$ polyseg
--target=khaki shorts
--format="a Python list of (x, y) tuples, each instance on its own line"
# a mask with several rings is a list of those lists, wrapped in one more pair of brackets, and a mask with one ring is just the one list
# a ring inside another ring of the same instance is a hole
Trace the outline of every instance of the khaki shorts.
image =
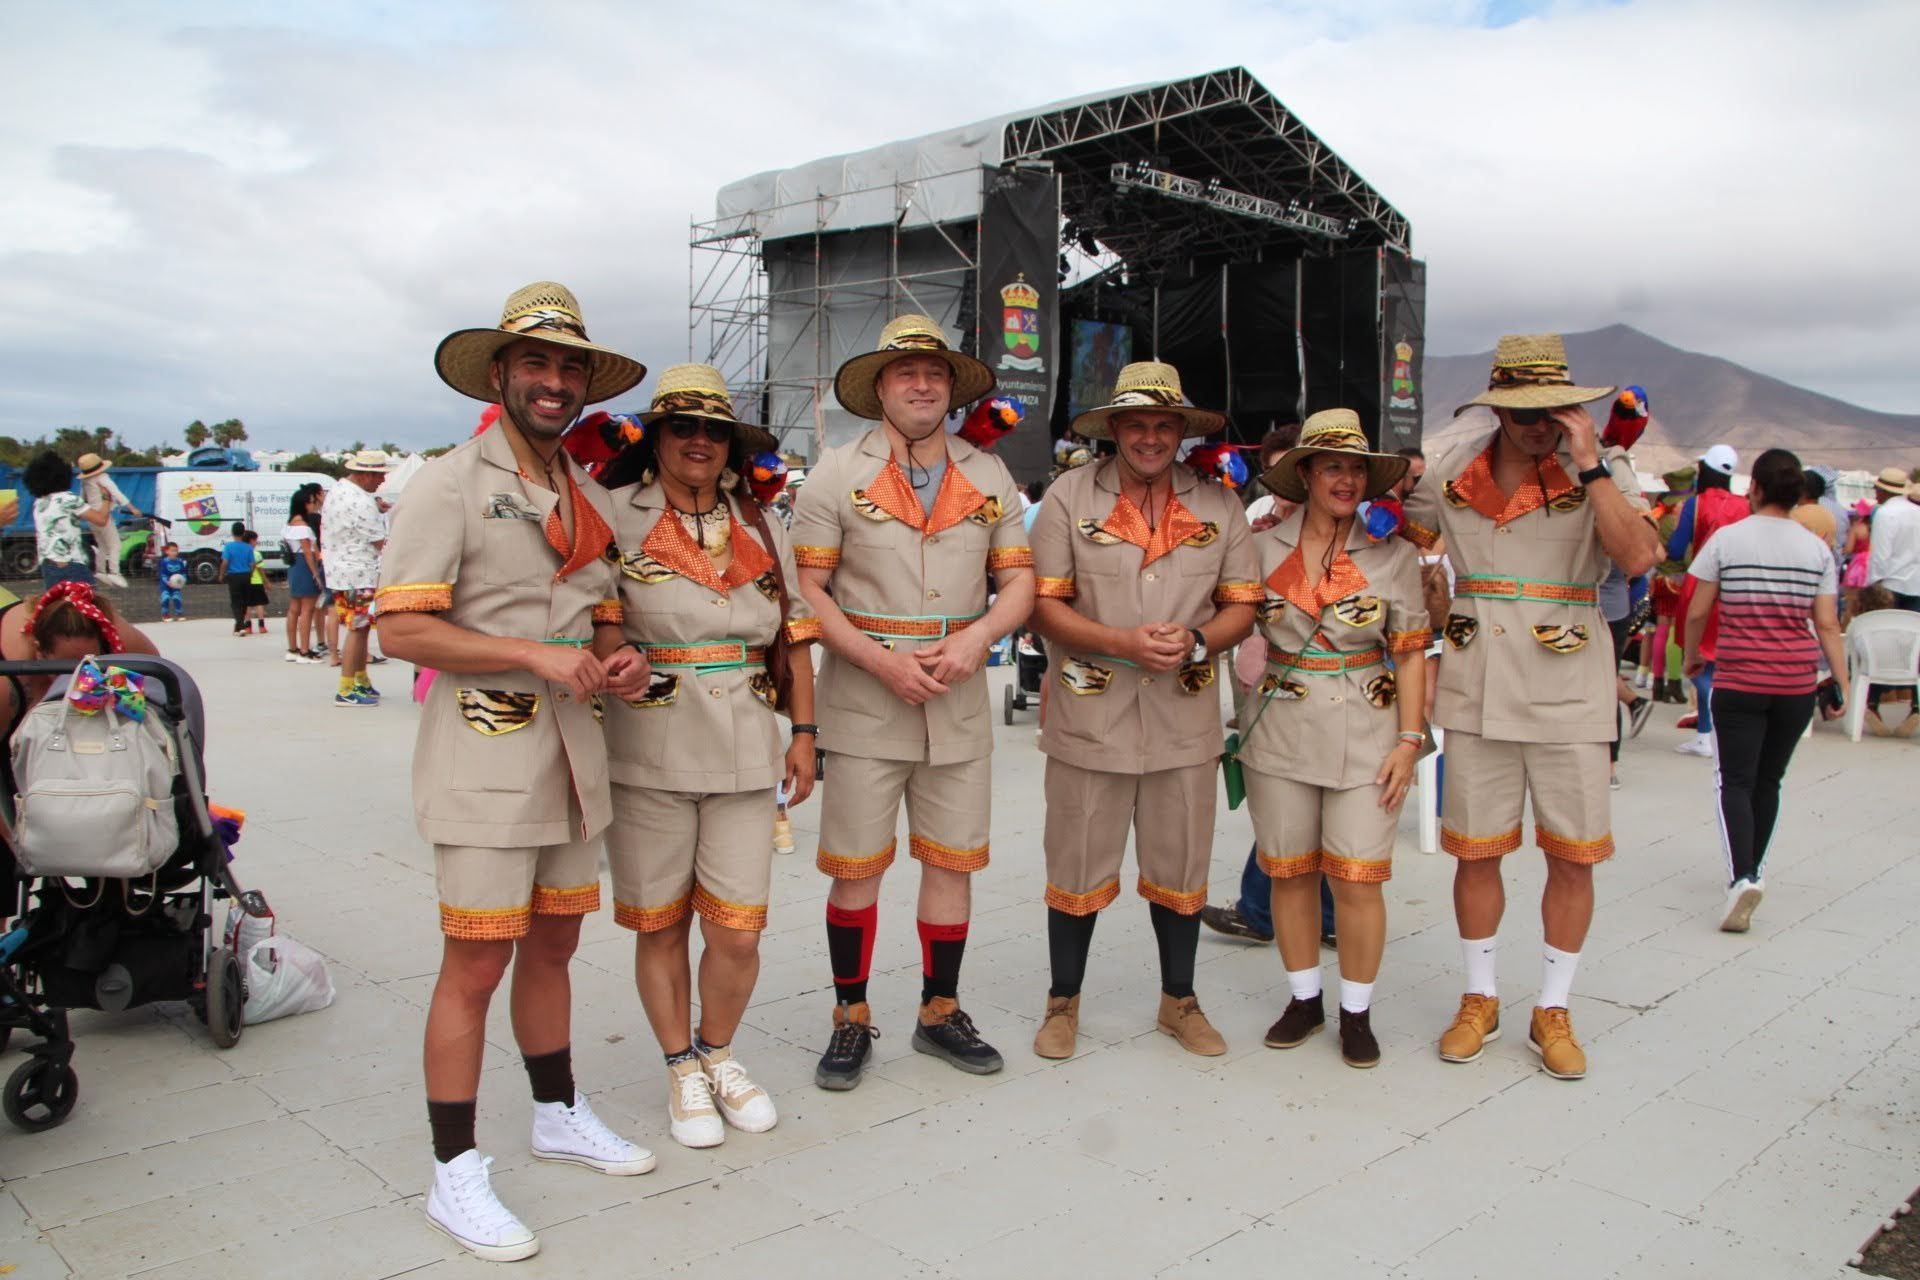
[(829, 752), (822, 788), (821, 832), (816, 864), (821, 871), (838, 879), (861, 879), (883, 874), (896, 855), (898, 812), (903, 798), (907, 809), (910, 855), (928, 865), (970, 874), (989, 865), (990, 756), (938, 766), (926, 762), (873, 759)]
[[(494, 848), (457, 845), (434, 845), (442, 933), (451, 939), (486, 941), (511, 940), (527, 935), (533, 914), (581, 916), (600, 909), (599, 840), (574, 839), (568, 843), (538, 847)], [(569, 829), (578, 832), (581, 821), (577, 809), (570, 814)]]
[(1050, 757), (1046, 763), (1044, 845), (1047, 870), (1046, 905), (1071, 915), (1090, 915), (1116, 899), (1128, 830), (1133, 829), (1140, 896), (1185, 915), (1196, 914), (1206, 903), (1217, 791), (1215, 762), (1138, 774), (1086, 770)]
[(1272, 878), (1287, 878), (1319, 872), (1330, 878), (1357, 883), (1381, 883), (1391, 878), (1391, 860), (1399, 814), (1380, 807), (1381, 788), (1371, 785), (1338, 790), (1310, 785), (1243, 766), (1259, 866)]
[(686, 920), (692, 911), (711, 923), (747, 931), (763, 931), (767, 921), (775, 805), (772, 789), (698, 795), (614, 783), (611, 789), (613, 818), (606, 834), (616, 923), (643, 933), (657, 931)]
[(370, 628), (375, 611), (374, 602), (376, 592), (372, 589), (350, 589), (333, 591), (334, 608), (341, 623), (353, 630), (365, 630)]
[(1524, 743), (1492, 740), (1450, 729), (1446, 732), (1441, 834), (1442, 848), (1461, 859), (1499, 858), (1522, 844), (1522, 798), (1531, 797), (1537, 845), (1548, 855), (1573, 863), (1591, 865), (1609, 858), (1614, 851), (1610, 822), (1608, 743)]

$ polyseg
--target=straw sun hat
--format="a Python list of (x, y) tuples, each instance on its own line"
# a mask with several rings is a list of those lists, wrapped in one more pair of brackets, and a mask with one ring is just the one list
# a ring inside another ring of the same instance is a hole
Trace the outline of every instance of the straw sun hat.
[(1410, 459), (1401, 455), (1380, 453), (1370, 449), (1358, 416), (1353, 410), (1340, 408), (1317, 411), (1302, 426), (1300, 442), (1280, 457), (1261, 477), (1267, 489), (1289, 502), (1305, 502), (1308, 492), (1302, 468), (1309, 458), (1321, 453), (1342, 453), (1367, 458), (1368, 474), (1364, 498), (1370, 500), (1389, 490), (1409, 469)]
[(763, 426), (742, 421), (734, 414), (731, 398), (723, 376), (717, 368), (706, 364), (690, 363), (669, 366), (659, 375), (649, 410), (638, 415), (641, 422), (650, 427), (669, 418), (682, 417), (727, 423), (733, 426), (735, 439), (741, 441), (750, 454), (775, 449), (776, 441), (773, 433)]
[(378, 449), (367, 449), (351, 453), (342, 460), (343, 469), (349, 472), (357, 472), (383, 474), (391, 472), (396, 464), (386, 451)]
[(467, 396), (490, 403), (498, 401), (499, 393), (491, 384), (488, 371), (499, 349), (521, 338), (532, 338), (589, 352), (591, 367), (585, 400), (588, 404), (616, 397), (639, 383), (647, 373), (644, 364), (588, 341), (578, 302), (571, 290), (554, 282), (538, 282), (522, 287), (507, 299), (495, 329), (461, 329), (445, 337), (435, 352), (435, 369), (449, 386)]
[(926, 315), (902, 315), (889, 322), (882, 330), (877, 350), (849, 359), (835, 374), (835, 396), (847, 411), (867, 420), (880, 420), (883, 416), (875, 385), (880, 372), (890, 363), (912, 356), (933, 356), (946, 362), (953, 374), (948, 412), (975, 401), (993, 389), (997, 380), (986, 364), (949, 346), (944, 328)]
[(1112, 399), (1108, 404), (1088, 410), (1074, 419), (1070, 429), (1084, 438), (1112, 439), (1111, 418), (1130, 411), (1150, 411), (1174, 413), (1183, 419), (1185, 438), (1202, 437), (1220, 430), (1225, 424), (1225, 416), (1217, 412), (1198, 408), (1186, 403), (1178, 372), (1173, 365), (1159, 362), (1137, 362), (1125, 366), (1117, 377)]
[(1614, 395), (1616, 387), (1585, 387), (1572, 384), (1564, 344), (1560, 334), (1532, 335), (1504, 335), (1498, 340), (1487, 391), (1454, 410), (1456, 415), (1475, 405), (1512, 409), (1550, 409), (1568, 407)]
[(93, 478), (109, 470), (112, 464), (95, 453), (89, 452), (79, 456), (75, 463), (79, 477), (84, 480)]

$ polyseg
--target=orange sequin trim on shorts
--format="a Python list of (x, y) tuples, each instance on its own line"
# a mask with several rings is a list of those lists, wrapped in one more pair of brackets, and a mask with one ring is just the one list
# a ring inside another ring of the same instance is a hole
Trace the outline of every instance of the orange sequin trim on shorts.
[(963, 873), (973, 873), (984, 869), (989, 863), (989, 846), (985, 844), (973, 849), (960, 849), (918, 836), (910, 834), (909, 842), (910, 856), (928, 865)]
[(818, 849), (816, 857), (816, 867), (822, 872), (837, 879), (865, 879), (881, 874), (889, 867), (894, 859), (898, 841), (890, 841), (880, 853), (864, 858), (847, 857), (831, 853), (823, 846)]
[(564, 915), (581, 915), (599, 911), (601, 904), (601, 886), (597, 880), (585, 885), (563, 888), (556, 888), (535, 884), (532, 895), (531, 910), (537, 914)]
[(1139, 895), (1151, 902), (1159, 904), (1184, 915), (1196, 914), (1206, 903), (1207, 891), (1204, 887), (1189, 893), (1183, 893), (1152, 883), (1142, 876), (1138, 880), (1137, 888)]
[(1278, 858), (1261, 851), (1256, 854), (1258, 865), (1270, 878), (1283, 879), (1308, 874), (1319, 870), (1324, 854), (1319, 851), (1283, 858)]
[(769, 909), (764, 904), (756, 906), (734, 903), (716, 896), (696, 882), (692, 896), (691, 909), (707, 921), (726, 927), (755, 932), (765, 930)]
[(1463, 835), (1443, 825), (1440, 834), (1442, 849), (1451, 855), (1470, 860), (1502, 856), (1518, 848), (1522, 840), (1522, 828), (1517, 825), (1508, 832), (1489, 837), (1472, 837)]
[(1087, 893), (1072, 893), (1058, 887), (1050, 882), (1046, 885), (1044, 897), (1046, 906), (1074, 916), (1085, 916), (1103, 909), (1116, 900), (1120, 892), (1119, 882), (1116, 877), (1099, 888)]
[(1322, 854), (1322, 871), (1330, 878), (1352, 883), (1383, 883), (1391, 878), (1391, 860), (1369, 860), (1340, 857), (1332, 854)]
[(1591, 840), (1576, 840), (1558, 835), (1536, 824), (1536, 841), (1539, 847), (1550, 856), (1580, 865), (1591, 865), (1608, 859), (1616, 851), (1611, 835)]
[(688, 918), (691, 910), (691, 897), (657, 908), (645, 908), (614, 901), (614, 922), (623, 927), (641, 932), (654, 932), (674, 925)]
[(441, 929), (446, 937), (458, 940), (485, 941), (513, 940), (524, 936), (529, 932), (532, 912), (531, 907), (483, 909), (453, 907), (443, 903), (440, 907)]

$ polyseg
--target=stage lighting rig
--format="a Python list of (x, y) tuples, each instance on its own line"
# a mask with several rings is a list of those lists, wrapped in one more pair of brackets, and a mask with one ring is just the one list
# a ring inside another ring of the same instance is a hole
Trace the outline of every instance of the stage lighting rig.
[(1354, 223), (1303, 208), (1297, 199), (1283, 203), (1220, 186), (1218, 178), (1203, 182), (1152, 167), (1142, 160), (1132, 164), (1114, 163), (1110, 170), (1110, 180), (1118, 190), (1141, 190), (1337, 240), (1346, 240)]

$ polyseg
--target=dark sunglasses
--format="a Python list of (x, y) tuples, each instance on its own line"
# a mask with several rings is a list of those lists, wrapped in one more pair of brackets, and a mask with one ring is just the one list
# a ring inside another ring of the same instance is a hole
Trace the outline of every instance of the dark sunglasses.
[(1549, 411), (1541, 409), (1513, 409), (1509, 411), (1509, 416), (1514, 425), (1531, 426), (1538, 424), (1550, 416)]
[(666, 420), (665, 428), (675, 439), (683, 441), (691, 440), (698, 434), (704, 433), (708, 441), (717, 444), (724, 444), (730, 441), (732, 434), (732, 425), (717, 421), (684, 417), (676, 417)]

